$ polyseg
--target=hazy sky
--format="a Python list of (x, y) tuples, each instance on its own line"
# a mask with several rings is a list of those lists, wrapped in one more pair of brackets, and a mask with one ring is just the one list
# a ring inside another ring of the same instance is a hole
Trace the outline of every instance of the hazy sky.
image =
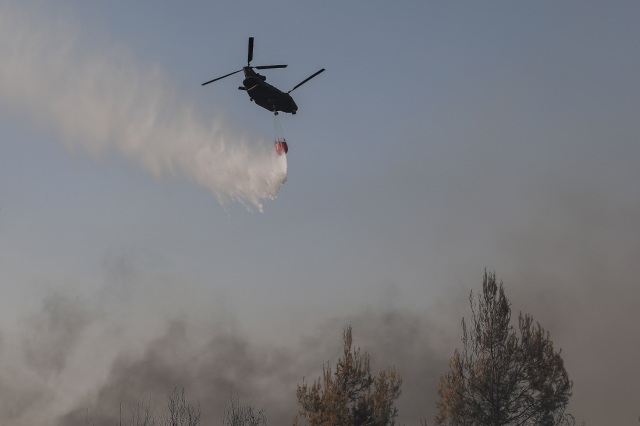
[[(160, 402), (176, 384), (201, 401), (209, 424), (219, 421), (219, 407), (231, 391), (267, 410), (276, 425), (295, 415), (295, 385), (338, 359), (342, 328), (352, 324), (355, 343), (370, 351), (375, 366), (395, 365), (405, 380), (399, 420), (409, 425), (434, 415), (438, 378), (460, 340), (460, 318), (469, 315), (468, 291), (480, 289), (484, 268), (497, 272), (515, 309), (534, 315), (562, 351), (575, 390), (569, 411), (586, 424), (634, 424), (640, 414), (640, 289), (640, 56), (640, 4), (634, 1), (598, 2), (347, 2), (86, 1), (0, 2), (0, 396), (0, 416), (15, 425), (83, 424), (87, 408), (96, 419), (112, 425), (119, 401), (152, 398)], [(290, 148), (286, 159), (273, 157), (274, 118), (239, 91), (241, 73), (203, 88), (199, 84), (244, 66), (248, 36), (256, 36), (253, 65), (287, 63), (288, 69), (263, 71), (271, 83), (285, 91), (323, 66), (327, 71), (293, 93), (300, 112), (279, 117)]]

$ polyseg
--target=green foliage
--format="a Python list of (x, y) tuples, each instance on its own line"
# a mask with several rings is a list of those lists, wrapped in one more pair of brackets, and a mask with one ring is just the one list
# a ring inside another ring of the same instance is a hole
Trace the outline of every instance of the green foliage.
[(505, 296), (502, 283), (498, 285), (494, 274), (488, 274), (485, 270), (482, 293), (475, 304), (471, 293), (470, 299), (472, 319), (469, 329), (463, 318), (463, 349), (455, 351), (449, 363), (450, 371), (441, 377), (436, 425), (558, 425), (571, 423), (573, 418), (564, 412), (571, 394), (572, 384), (564, 367), (560, 352), (555, 351), (549, 335), (537, 322), (534, 326), (532, 316), (520, 314), (518, 324), (519, 334), (510, 323), (511, 317), (510, 303)]
[(308, 424), (314, 426), (359, 426), (364, 425), (379, 426), (394, 425), (398, 412), (394, 404), (401, 393), (402, 380), (394, 369), (382, 370), (375, 379), (371, 374), (369, 353), (361, 353), (359, 348), (355, 349), (352, 345), (352, 330), (349, 326), (343, 333), (343, 357), (337, 362), (335, 373), (330, 366), (323, 366), (323, 375), (310, 386), (304, 382), (297, 388), (297, 396), (300, 409), (299, 414), (300, 418), (296, 418), (295, 425), (303, 417)]

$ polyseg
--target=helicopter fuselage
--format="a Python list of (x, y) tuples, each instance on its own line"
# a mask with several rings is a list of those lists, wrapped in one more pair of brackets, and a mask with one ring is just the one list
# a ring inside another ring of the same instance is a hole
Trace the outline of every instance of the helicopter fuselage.
[(266, 83), (266, 77), (255, 72), (249, 67), (242, 68), (246, 77), (243, 81), (243, 86), (238, 89), (245, 90), (248, 94), (250, 99), (260, 106), (268, 110), (277, 114), (278, 111), (287, 113), (296, 114), (298, 107), (290, 94), (283, 92), (270, 84)]
[(296, 85), (289, 92), (284, 92), (266, 82), (266, 77), (253, 70), (274, 69), (279, 69), (288, 67), (284, 64), (251, 66), (253, 55), (254, 37), (249, 37), (247, 60), (247, 65), (240, 69), (200, 84), (203, 86), (234, 75), (242, 71), (245, 77), (243, 81), (243, 85), (237, 88), (247, 92), (251, 101), (277, 115), (279, 111), (292, 114), (296, 114), (298, 107), (291, 96), (290, 93), (321, 73), (325, 71), (324, 67), (308, 77)]

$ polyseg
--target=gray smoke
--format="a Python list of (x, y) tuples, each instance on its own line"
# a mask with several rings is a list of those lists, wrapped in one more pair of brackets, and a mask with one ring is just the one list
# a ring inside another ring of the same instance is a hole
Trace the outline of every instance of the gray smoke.
[(25, 326), (30, 331), (25, 337), (22, 345), (24, 358), (26, 366), (32, 371), (46, 379), (53, 379), (64, 370), (70, 354), (74, 349), (82, 337), (82, 333), (94, 318), (84, 304), (70, 297), (58, 293), (54, 293), (45, 298), (43, 302), (42, 312), (25, 320)]
[(308, 382), (320, 377), (323, 365), (335, 365), (342, 353), (342, 330), (349, 325), (353, 327), (355, 345), (370, 353), (374, 371), (394, 366), (404, 379), (403, 394), (398, 403), (402, 423), (415, 424), (422, 418), (432, 418), (438, 377), (446, 367), (449, 345), (441, 329), (427, 315), (371, 308), (358, 314), (329, 320), (293, 340), (291, 344), (276, 345), (256, 342), (247, 336), (236, 322), (223, 313), (207, 319), (183, 316), (168, 320), (159, 318), (155, 328), (129, 322), (135, 317), (136, 303), (117, 311), (113, 305), (93, 302), (59, 293), (45, 297), (40, 312), (27, 316), (18, 335), (21, 356), (4, 361), (0, 391), (0, 417), (14, 425), (53, 424), (63, 426), (84, 426), (88, 419), (97, 426), (117, 424), (121, 410), (126, 420), (138, 403), (148, 404), (160, 412), (164, 408), (168, 394), (175, 388), (184, 388), (189, 399), (200, 402), (204, 424), (216, 424), (220, 422), (225, 404), (232, 395), (258, 409), (265, 408), (272, 424), (290, 424), (297, 411), (296, 387), (305, 377)]
[(85, 411), (88, 407), (92, 419), (98, 425), (113, 424), (118, 419), (120, 403), (128, 411), (135, 406), (135, 402), (150, 400), (155, 407), (161, 410), (169, 392), (175, 387), (183, 387), (192, 398), (200, 402), (205, 423), (217, 423), (221, 416), (224, 406), (230, 395), (236, 395), (241, 399), (268, 407), (270, 417), (276, 419), (276, 424), (290, 418), (286, 408), (295, 392), (295, 387), (289, 387), (295, 378), (291, 371), (292, 360), (287, 352), (253, 347), (241, 336), (236, 333), (224, 333), (198, 337), (191, 334), (188, 326), (183, 320), (170, 321), (164, 334), (151, 342), (140, 356), (119, 355), (114, 361), (107, 378), (92, 398), (80, 402), (77, 408), (66, 414), (57, 423), (61, 425), (82, 425), (84, 421)]
[[(320, 376), (323, 365), (335, 365), (341, 354), (341, 332), (346, 325), (353, 326), (355, 344), (370, 353), (374, 370), (394, 366), (404, 379), (403, 394), (398, 402), (401, 424), (418, 424), (420, 419), (433, 420), (439, 376), (446, 371), (448, 359), (460, 344), (460, 318), (469, 316), (468, 290), (480, 291), (481, 271), (468, 287), (452, 290), (457, 295), (429, 313), (380, 306), (325, 321), (297, 336), (287, 345), (273, 345), (251, 339), (227, 311), (213, 312), (208, 315), (159, 315), (149, 323), (136, 317), (138, 292), (131, 288), (123, 299), (97, 302), (57, 292), (44, 298), (40, 312), (26, 316), (18, 336), (18, 357), (11, 357), (12, 335), (6, 333), (2, 341), (4, 360), (0, 376), (0, 416), (15, 425), (51, 424), (73, 426), (86, 424), (87, 416), (98, 426), (116, 424), (122, 407), (123, 416), (128, 416), (138, 402), (149, 403), (159, 411), (163, 408), (168, 394), (176, 387), (184, 387), (189, 398), (201, 404), (204, 424), (217, 424), (230, 394), (259, 408), (265, 408), (272, 424), (289, 424), (297, 411), (295, 389), (304, 377), (309, 382)], [(611, 395), (602, 394), (601, 399), (620, 411), (610, 414), (613, 423), (622, 424), (636, 416), (624, 401), (617, 403), (614, 397), (623, 393), (634, 394), (636, 381), (633, 367), (637, 349), (637, 332), (631, 319), (635, 315), (634, 302), (603, 288), (608, 284), (613, 289), (630, 285), (623, 278), (634, 269), (602, 269), (602, 264), (591, 265), (582, 272), (570, 262), (567, 269), (552, 268), (543, 275), (538, 268), (526, 269), (519, 264), (502, 276), (507, 296), (512, 301), (514, 314), (521, 310), (531, 314), (550, 332), (556, 348), (562, 348), (567, 370), (575, 383), (570, 411), (589, 424), (591, 419), (580, 414), (590, 412), (584, 404), (591, 400), (585, 393), (599, 383), (616, 382)], [(130, 272), (139, 269), (130, 255), (108, 257), (105, 274), (116, 286), (145, 274)], [(626, 376), (593, 370), (593, 365), (610, 358), (610, 347), (618, 348), (615, 355), (620, 365), (611, 365), (611, 371), (627, 371)], [(534, 244), (525, 246), (532, 256), (552, 263), (552, 255)], [(577, 238), (582, 234), (560, 233), (541, 237), (558, 244)], [(612, 333), (612, 326), (629, 339), (623, 350), (619, 345), (620, 335)], [(615, 251), (610, 256), (622, 255)]]
[(349, 323), (354, 327), (355, 344), (371, 353), (374, 369), (395, 366), (404, 378), (404, 395), (399, 402), (402, 420), (413, 424), (432, 415), (430, 408), (425, 408), (425, 401), (433, 401), (440, 372), (446, 365), (446, 358), (430, 347), (428, 335), (423, 333), (424, 325), (419, 317), (394, 312), (380, 313), (369, 312), (358, 316), (333, 320), (322, 327), (312, 336), (304, 338), (297, 347), (279, 348), (252, 344), (239, 330), (221, 331), (211, 336), (197, 336), (184, 320), (171, 321), (162, 335), (150, 342), (141, 356), (120, 355), (114, 360), (107, 378), (95, 394), (78, 402), (76, 407), (61, 416), (56, 423), (62, 426), (85, 425), (87, 409), (92, 421), (97, 425), (109, 425), (117, 422), (121, 404), (126, 415), (141, 401), (151, 401), (152, 406), (161, 411), (169, 392), (176, 387), (183, 387), (191, 398), (200, 402), (205, 424), (215, 424), (220, 420), (225, 404), (232, 394), (258, 408), (266, 408), (269, 420), (274, 424), (289, 424), (297, 412), (296, 387), (305, 378), (310, 381), (320, 376), (323, 364), (335, 365), (341, 353), (341, 331)]
[(57, 292), (45, 296), (40, 311), (27, 316), (20, 321), (16, 330), (8, 330), (5, 334), (7, 343), (2, 352), (3, 361), (0, 368), (0, 418), (9, 424), (23, 425), (30, 424), (48, 424), (51, 406), (59, 402), (64, 393), (63, 389), (70, 384), (65, 376), (70, 364), (75, 364), (77, 352), (82, 350), (83, 335), (97, 317), (90, 309), (87, 303), (80, 298)]
[[(574, 383), (574, 392), (569, 409), (588, 424), (632, 424), (637, 417), (637, 402), (639, 397), (640, 370), (634, 367), (640, 357), (640, 337), (638, 301), (640, 297), (640, 266), (637, 261), (640, 257), (640, 194), (636, 188), (629, 192), (606, 188), (599, 188), (597, 183), (589, 187), (568, 189), (560, 187), (550, 188), (545, 204), (540, 204), (532, 216), (504, 243), (510, 254), (504, 258), (509, 262), (509, 270), (504, 276), (507, 293), (517, 309), (527, 311), (549, 331), (557, 347), (561, 347), (567, 370)], [(603, 411), (593, 409), (593, 404), (607, 408)]]

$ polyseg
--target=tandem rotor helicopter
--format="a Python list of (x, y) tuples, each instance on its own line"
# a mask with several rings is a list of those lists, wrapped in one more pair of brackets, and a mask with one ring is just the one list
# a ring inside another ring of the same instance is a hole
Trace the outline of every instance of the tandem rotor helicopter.
[(271, 85), (266, 82), (266, 77), (254, 71), (254, 69), (260, 70), (265, 69), (285, 68), (288, 65), (273, 65), (251, 66), (251, 62), (253, 58), (254, 37), (250, 37), (248, 44), (248, 56), (247, 65), (241, 69), (206, 82), (201, 84), (204, 86), (243, 71), (245, 76), (243, 82), (243, 86), (238, 87), (239, 90), (246, 91), (252, 101), (258, 105), (278, 115), (278, 110), (287, 113), (296, 114), (298, 108), (290, 93), (324, 71), (325, 69), (321, 69), (293, 87), (290, 91), (284, 92)]

